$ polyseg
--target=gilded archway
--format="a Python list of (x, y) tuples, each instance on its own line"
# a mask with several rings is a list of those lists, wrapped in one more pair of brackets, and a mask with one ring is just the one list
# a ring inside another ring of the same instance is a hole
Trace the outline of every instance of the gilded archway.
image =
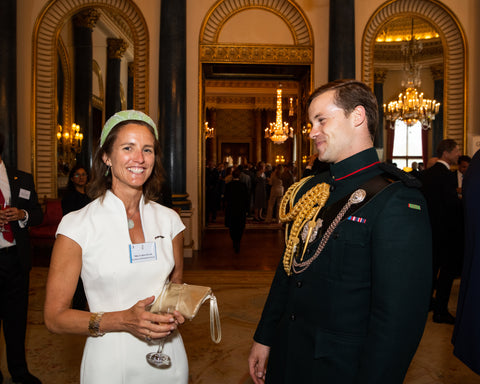
[(128, 27), (133, 35), (135, 64), (134, 81), (134, 108), (144, 111), (148, 111), (148, 46), (149, 40), (147, 26), (142, 14), (133, 1), (129, 0), (52, 0), (45, 6), (37, 20), (33, 34), (33, 60), (32, 119), (33, 163), (32, 167), (36, 181), (37, 195), (53, 197), (57, 195), (56, 168), (56, 143), (55, 139), (56, 119), (56, 76), (57, 44), (61, 29), (66, 20), (84, 8), (91, 7), (103, 8), (114, 14), (118, 15)]
[(451, 11), (444, 5), (434, 0), (419, 0), (415, 1), (405, 0), (394, 0), (385, 4), (374, 13), (367, 24), (362, 41), (362, 79), (373, 87), (374, 79), (374, 52), (375, 36), (389, 20), (404, 16), (410, 17), (415, 16), (425, 19), (430, 23), (440, 35), (444, 50), (444, 118), (444, 136), (456, 140), (464, 149), (466, 145), (466, 86), (467, 82), (466, 53), (467, 52), (465, 35), (459, 22)]
[[(293, 64), (313, 64), (313, 35), (311, 27), (305, 15), (295, 2), (290, 0), (220, 0), (211, 8), (206, 16), (200, 34), (200, 62), (256, 63)], [(218, 38), (223, 27), (230, 18), (242, 11), (255, 8), (262, 9), (273, 13), (281, 18), (288, 27), (292, 35), (294, 44), (290, 45), (282, 45), (224, 44), (218, 43)]]

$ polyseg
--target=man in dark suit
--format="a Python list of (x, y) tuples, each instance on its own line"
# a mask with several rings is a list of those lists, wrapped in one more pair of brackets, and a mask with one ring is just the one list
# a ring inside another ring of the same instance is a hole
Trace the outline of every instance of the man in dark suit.
[(224, 199), (225, 203), (225, 224), (229, 229), (230, 236), (232, 240), (235, 253), (239, 253), (241, 239), (245, 228), (246, 218), (249, 208), (250, 197), (246, 185), (240, 181), (241, 170), (237, 168), (232, 173), (233, 178), (225, 187)]
[(283, 258), (277, 270), (256, 332), (249, 359), (250, 375), (255, 383), (289, 384), (293, 383), (378, 384), (401, 384), (422, 336), (428, 312), (431, 282), (431, 233), (425, 200), (418, 188), (420, 181), (395, 167), (380, 163), (372, 140), (378, 121), (378, 109), (375, 96), (366, 84), (352, 80), (339, 80), (327, 84), (314, 91), (307, 102), (308, 114), (312, 127), (310, 135), (317, 149), (319, 160), (330, 163), (328, 171), (302, 179), (284, 198), (281, 205), (280, 219), (288, 224), (286, 244)]
[(456, 173), (450, 170), (450, 166), (457, 164), (460, 153), (457, 143), (451, 139), (445, 139), (440, 142), (437, 149), (437, 162), (423, 173), (421, 177), (423, 185), (422, 189), (427, 201), (432, 229), (433, 253), (433, 275), (432, 296), (435, 289), (435, 296), (432, 300), (433, 316), (433, 321), (439, 323), (455, 324), (455, 318), (448, 311), (448, 303), (454, 277), (460, 273), (461, 254), (458, 250), (458, 241), (463, 242), (461, 211), (461, 202), (457, 193), (457, 178)]
[[(0, 318), (3, 323), (4, 338), (5, 338), (8, 369), (14, 383), (31, 384), (37, 384), (42, 382), (28, 371), (25, 353), (25, 336), (26, 332), (29, 284), (29, 272), (31, 268), (31, 253), (28, 230), (28, 226), (40, 224), (44, 215), (38, 201), (33, 179), (30, 174), (5, 166), (1, 158), (5, 143), (5, 137), (0, 132), (0, 203), (2, 207), (0, 214), (0, 225), (2, 229), (0, 236)], [(0, 371), (0, 383), (4, 381)]]
[(457, 308), (457, 316), (452, 341), (454, 345), (454, 354), (475, 372), (480, 375), (480, 308), (478, 304), (480, 300), (480, 185), (480, 149), (474, 156), (465, 174), (462, 190), (465, 222), (465, 245), (464, 262)]

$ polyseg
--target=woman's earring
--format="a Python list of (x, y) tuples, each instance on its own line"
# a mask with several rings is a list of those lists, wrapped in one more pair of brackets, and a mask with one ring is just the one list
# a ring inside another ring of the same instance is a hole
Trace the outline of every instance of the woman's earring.
[(107, 177), (109, 173), (110, 169), (111, 166), (107, 165), (107, 169), (105, 173), (105, 177)]

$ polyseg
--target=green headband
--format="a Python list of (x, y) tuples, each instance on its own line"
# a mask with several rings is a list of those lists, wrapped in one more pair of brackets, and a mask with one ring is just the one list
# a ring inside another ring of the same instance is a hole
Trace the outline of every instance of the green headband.
[(158, 131), (156, 125), (152, 119), (147, 115), (141, 111), (133, 110), (124, 110), (116, 113), (108, 119), (103, 128), (101, 135), (100, 142), (100, 146), (103, 146), (104, 143), (111, 130), (120, 123), (125, 121), (132, 120), (141, 121), (146, 123), (153, 128), (156, 140), (158, 140)]

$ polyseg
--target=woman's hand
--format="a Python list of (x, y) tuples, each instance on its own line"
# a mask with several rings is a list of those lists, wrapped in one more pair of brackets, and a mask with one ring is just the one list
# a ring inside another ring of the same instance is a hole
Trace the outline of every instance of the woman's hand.
[(174, 311), (172, 314), (158, 314), (149, 312), (147, 309), (153, 302), (155, 297), (152, 296), (138, 302), (129, 309), (123, 312), (123, 318), (122, 323), (126, 331), (141, 339), (156, 339), (165, 337), (171, 334), (176, 329), (179, 324), (183, 324), (185, 321), (184, 317), (178, 311)]

